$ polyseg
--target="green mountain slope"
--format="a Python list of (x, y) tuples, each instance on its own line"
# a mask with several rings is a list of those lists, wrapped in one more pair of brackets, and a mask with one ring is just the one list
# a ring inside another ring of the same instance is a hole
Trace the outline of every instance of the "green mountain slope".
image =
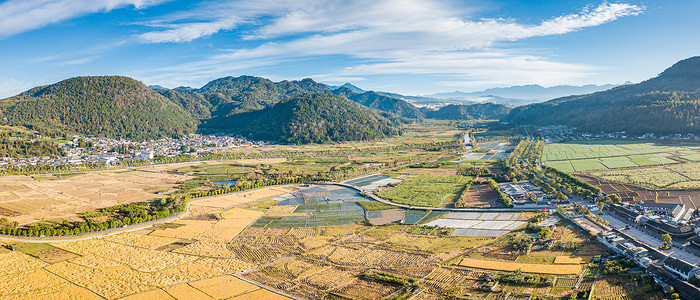
[(326, 85), (318, 83), (310, 79), (306, 79), (299, 81), (282, 81), (276, 83), (264, 78), (249, 76), (242, 76), (238, 77), (226, 77), (217, 79), (210, 82), (198, 89), (192, 91), (204, 95), (206, 99), (216, 100), (216, 103), (212, 103), (212, 116), (217, 117), (225, 117), (236, 113), (253, 111), (269, 107), (287, 98), (297, 95), (308, 93), (331, 93)]
[(506, 119), (516, 124), (552, 125), (558, 124), (576, 127), (583, 131), (603, 131), (608, 132), (625, 131), (633, 134), (654, 133), (661, 134), (684, 133), (700, 133), (700, 57), (694, 57), (676, 63), (656, 77), (638, 84), (621, 86), (609, 90), (581, 96), (572, 96), (556, 99), (542, 103), (519, 107), (512, 110)]
[(118, 138), (127, 138), (137, 140), (176, 136), (192, 133), (195, 131), (198, 121), (181, 108), (140, 82), (127, 77), (115, 76), (92, 76), (71, 78), (51, 85), (35, 87), (16, 96), (0, 100), (0, 107), (3, 125), (25, 126), (46, 135), (67, 134), (91, 135)]
[(398, 134), (399, 130), (392, 126), (390, 122), (369, 109), (340, 96), (325, 94), (305, 94), (286, 99), (271, 107), (256, 111), (241, 113), (224, 118), (208, 120), (202, 127), (205, 132), (223, 132), (240, 134), (256, 139), (269, 140), (293, 143), (321, 143), (354, 140), (370, 140)]
[(439, 110), (426, 112), (426, 117), (435, 119), (452, 120), (464, 120), (479, 119), (488, 120), (499, 119), (506, 116), (511, 109), (508, 107), (500, 104), (486, 103), (480, 103), (482, 104), (462, 105), (455, 105), (453, 104), (442, 107)]

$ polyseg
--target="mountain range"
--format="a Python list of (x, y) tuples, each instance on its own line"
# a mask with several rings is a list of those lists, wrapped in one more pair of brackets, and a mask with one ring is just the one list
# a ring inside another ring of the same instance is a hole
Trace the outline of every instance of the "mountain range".
[(607, 84), (605, 85), (589, 85), (579, 86), (563, 85), (548, 87), (543, 87), (539, 85), (528, 85), (492, 88), (480, 91), (470, 92), (461, 92), (457, 91), (451, 92), (438, 93), (426, 96), (432, 98), (443, 100), (482, 101), (486, 101), (513, 106), (517, 106), (549, 100), (566, 96), (588, 94), (613, 88), (619, 85)]
[[(268, 79), (253, 76), (225, 77), (211, 81), (200, 88), (182, 87), (171, 89), (158, 86), (149, 87), (131, 78), (119, 76), (91, 76), (71, 78), (54, 84), (36, 87), (13, 97), (0, 100), (0, 125), (25, 127), (50, 136), (75, 134), (139, 140), (180, 136), (195, 132), (215, 132), (238, 133), (251, 137), (294, 143), (323, 142), (379, 138), (400, 133), (401, 124), (426, 118), (452, 120), (501, 119), (517, 125), (543, 125), (558, 124), (576, 127), (584, 131), (626, 131), (630, 133), (700, 133), (700, 57), (694, 57), (676, 63), (656, 77), (637, 84), (628, 84), (588, 94), (562, 97), (541, 103), (530, 104), (513, 108), (492, 102), (516, 101), (520, 98), (506, 98), (499, 96), (479, 96), (477, 104), (465, 104), (460, 100), (455, 101), (406, 96), (384, 92), (366, 91), (351, 84), (333, 88), (310, 79), (274, 82)], [(559, 92), (573, 87), (557, 89), (533, 86), (486, 90), (510, 96), (516, 90), (522, 90), (524, 96), (536, 95), (523, 90)], [(576, 87), (576, 91), (597, 89), (601, 86)], [(428, 108), (441, 101), (437, 110)]]
[[(0, 125), (22, 126), (48, 136), (84, 135), (141, 140), (180, 136), (196, 132), (215, 132), (238, 133), (251, 137), (292, 143), (323, 142), (379, 138), (399, 133), (399, 124), (425, 118), (427, 110), (419, 108), (403, 100), (371, 91), (365, 91), (349, 84), (334, 89), (310, 79), (274, 82), (264, 78), (250, 76), (224, 77), (211, 81), (200, 88), (182, 87), (168, 89), (161, 86), (146, 87), (142, 82), (123, 76), (86, 76), (72, 78), (50, 85), (35, 87), (16, 96), (0, 100)], [(471, 116), (457, 116), (464, 119), (476, 118)], [(317, 110), (315, 114), (308, 111), (310, 107)], [(348, 121), (340, 122), (345, 117)]]
[(630, 84), (590, 94), (564, 97), (541, 103), (518, 107), (512, 110), (505, 119), (516, 124), (525, 124), (546, 125), (557, 124), (575, 127), (582, 131), (595, 132), (601, 131), (610, 132), (624, 131), (634, 134), (654, 133), (659, 134), (691, 133), (700, 134), (700, 56), (679, 61), (655, 77), (638, 84)]

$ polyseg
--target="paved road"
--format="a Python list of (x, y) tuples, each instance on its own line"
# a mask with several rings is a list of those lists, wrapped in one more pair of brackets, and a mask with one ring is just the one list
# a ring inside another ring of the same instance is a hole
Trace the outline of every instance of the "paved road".
[[(630, 229), (624, 230), (626, 233), (651, 247), (658, 249), (663, 244), (658, 233), (653, 233), (641, 227), (637, 224), (628, 222), (617, 215), (606, 210), (600, 217), (609, 222), (611, 226), (622, 230), (622, 229), (631, 224)], [(681, 248), (672, 247), (672, 249), (663, 251), (673, 257), (677, 257), (688, 262), (696, 264), (700, 262), (700, 257), (696, 256), (694, 250), (684, 248), (690, 247), (681, 245), (679, 241), (673, 244)], [(592, 204), (591, 202), (584, 200), (579, 197), (573, 197), (572, 201), (584, 205), (588, 205)]]
[[(648, 245), (657, 249), (663, 244), (660, 238), (660, 234), (655, 234), (647, 231), (635, 224), (629, 223), (623, 220), (618, 216), (608, 213), (604, 213), (601, 217), (609, 222), (613, 226), (619, 229), (625, 228), (626, 225), (631, 225), (630, 229), (624, 230), (629, 235)], [(673, 247), (669, 250), (662, 251), (670, 256), (678, 258), (694, 264), (700, 263), (700, 257), (681, 249), (684, 248), (683, 245), (680, 249)], [(676, 242), (675, 246), (679, 246)]]

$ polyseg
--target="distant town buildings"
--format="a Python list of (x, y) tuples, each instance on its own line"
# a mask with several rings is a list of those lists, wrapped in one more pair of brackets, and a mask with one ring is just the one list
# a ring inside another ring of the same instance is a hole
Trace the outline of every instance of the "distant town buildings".
[(122, 140), (94, 137), (73, 136), (71, 140), (62, 145), (66, 153), (66, 157), (36, 157), (11, 159), (6, 157), (0, 163), (0, 169), (15, 167), (76, 165), (86, 163), (98, 163), (113, 164), (119, 161), (140, 160), (152, 160), (160, 156), (167, 156), (171, 157), (186, 154), (196, 156), (224, 151), (228, 149), (246, 146), (257, 146), (267, 144), (263, 142), (253, 142), (239, 136), (223, 135), (209, 135), (193, 134), (178, 139), (170, 138), (139, 142), (128, 140)]

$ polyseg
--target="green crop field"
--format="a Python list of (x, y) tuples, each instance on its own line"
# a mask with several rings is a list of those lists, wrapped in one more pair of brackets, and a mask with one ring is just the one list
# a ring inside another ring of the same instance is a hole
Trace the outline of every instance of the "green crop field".
[(655, 153), (666, 153), (684, 150), (688, 150), (686, 147), (673, 145), (663, 145), (652, 143), (637, 143), (629, 141), (611, 141), (604, 140), (600, 141), (578, 141), (549, 144), (545, 146), (542, 157), (542, 161), (551, 161), (579, 159), (624, 156)]
[(590, 176), (614, 182), (633, 184), (655, 189), (663, 188), (684, 189), (700, 187), (700, 146), (688, 143), (666, 143), (662, 144), (645, 142), (639, 143), (628, 141), (577, 141), (549, 144), (545, 146), (543, 151), (542, 160), (546, 165), (567, 172), (586, 172)]
[(548, 166), (567, 172), (576, 172), (595, 171), (611, 169), (630, 168), (675, 164), (684, 159), (690, 161), (700, 161), (700, 148), (696, 146), (690, 146), (686, 144), (659, 144), (646, 142), (642, 143), (637, 143), (629, 141), (575, 141), (560, 143), (548, 144), (544, 148), (541, 160)]
[(459, 175), (417, 175), (403, 182), (394, 188), (387, 189), (378, 193), (378, 195), (388, 200), (398, 203), (410, 205), (433, 207), (443, 207), (447, 205), (453, 204), (455, 199), (464, 187), (472, 178)]

